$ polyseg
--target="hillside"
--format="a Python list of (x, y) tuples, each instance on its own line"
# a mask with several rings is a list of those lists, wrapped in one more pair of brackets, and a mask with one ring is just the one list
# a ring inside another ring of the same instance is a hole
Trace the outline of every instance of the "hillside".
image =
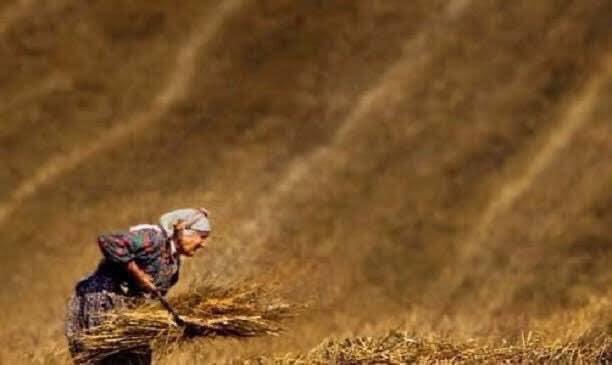
[(212, 213), (214, 230), (209, 250), (185, 264), (177, 294), (205, 276), (236, 280), (246, 277), (277, 284), (293, 300), (313, 303), (312, 309), (293, 322), (284, 336), (240, 343), (194, 343), (160, 359), (159, 364), (194, 363), (307, 351), (331, 336), (380, 335), (399, 327), (419, 337), (443, 336), (449, 341), (519, 341), (526, 332), (537, 332), (544, 342), (570, 341), (585, 335), (612, 337), (612, 146), (612, 3), (604, 0), (568, 1), (349, 1), (229, 0), (183, 1), (178, 5), (160, 1), (57, 1), (47, 4), (31, 1), (7, 0), (0, 5), (0, 187), (0, 231), (3, 237), (0, 273), (6, 283), (0, 298), (2, 324), (0, 363), (20, 360), (18, 348), (31, 348), (30, 361), (48, 363), (53, 356), (48, 347), (61, 346), (64, 306), (76, 280), (94, 268), (99, 258), (94, 236), (141, 222), (155, 222), (161, 213), (180, 206), (206, 206)]

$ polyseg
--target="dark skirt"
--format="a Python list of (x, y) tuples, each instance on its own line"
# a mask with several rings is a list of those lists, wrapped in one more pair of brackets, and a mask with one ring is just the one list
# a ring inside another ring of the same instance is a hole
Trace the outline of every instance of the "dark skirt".
[[(102, 270), (98, 270), (93, 274), (78, 283), (74, 294), (69, 302), (65, 328), (65, 334), (67, 338), (71, 355), (74, 359), (87, 348), (78, 340), (83, 331), (100, 324), (103, 319), (104, 312), (114, 309), (130, 307), (142, 302), (143, 298), (138, 295), (130, 295), (124, 290), (117, 279)], [(127, 364), (142, 365), (151, 363), (152, 352), (149, 346), (136, 349), (127, 352), (122, 352), (112, 355), (96, 364)]]

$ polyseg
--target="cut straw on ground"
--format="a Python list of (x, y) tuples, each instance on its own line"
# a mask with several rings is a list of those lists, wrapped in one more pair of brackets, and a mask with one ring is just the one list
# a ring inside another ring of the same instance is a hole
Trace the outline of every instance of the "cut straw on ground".
[(552, 363), (575, 364), (612, 364), (612, 338), (608, 336), (600, 336), (587, 341), (579, 340), (570, 343), (546, 345), (536, 340), (518, 345), (496, 346), (482, 345), (475, 341), (462, 343), (451, 342), (440, 339), (423, 339), (412, 336), (405, 332), (393, 331), (381, 337), (356, 337), (341, 339), (328, 339), (308, 353), (267, 358), (263, 357), (245, 361), (245, 364), (331, 364), (341, 365), (356, 364), (478, 364), (548, 364)]

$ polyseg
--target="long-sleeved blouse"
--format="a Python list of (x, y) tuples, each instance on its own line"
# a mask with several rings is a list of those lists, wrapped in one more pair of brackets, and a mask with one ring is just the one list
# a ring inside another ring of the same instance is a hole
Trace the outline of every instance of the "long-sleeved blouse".
[(112, 273), (118, 281), (125, 281), (128, 285), (130, 290), (138, 291), (137, 285), (127, 275), (125, 268), (128, 262), (133, 261), (144, 271), (151, 276), (158, 289), (164, 294), (178, 281), (180, 265), (180, 259), (172, 241), (166, 235), (160, 227), (152, 225), (133, 226), (128, 232), (105, 234), (98, 237), (97, 241), (104, 258), (100, 265), (101, 269)]

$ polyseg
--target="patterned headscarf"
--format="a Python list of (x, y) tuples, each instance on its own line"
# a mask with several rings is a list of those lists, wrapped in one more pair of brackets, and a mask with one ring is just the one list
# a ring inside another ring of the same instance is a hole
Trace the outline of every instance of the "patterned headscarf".
[(174, 228), (174, 224), (180, 220), (187, 222), (186, 231), (210, 232), (210, 223), (208, 219), (208, 213), (203, 209), (197, 209), (187, 208), (185, 209), (180, 209), (172, 211), (162, 215), (160, 218), (160, 224), (165, 231), (168, 237), (172, 236)]

